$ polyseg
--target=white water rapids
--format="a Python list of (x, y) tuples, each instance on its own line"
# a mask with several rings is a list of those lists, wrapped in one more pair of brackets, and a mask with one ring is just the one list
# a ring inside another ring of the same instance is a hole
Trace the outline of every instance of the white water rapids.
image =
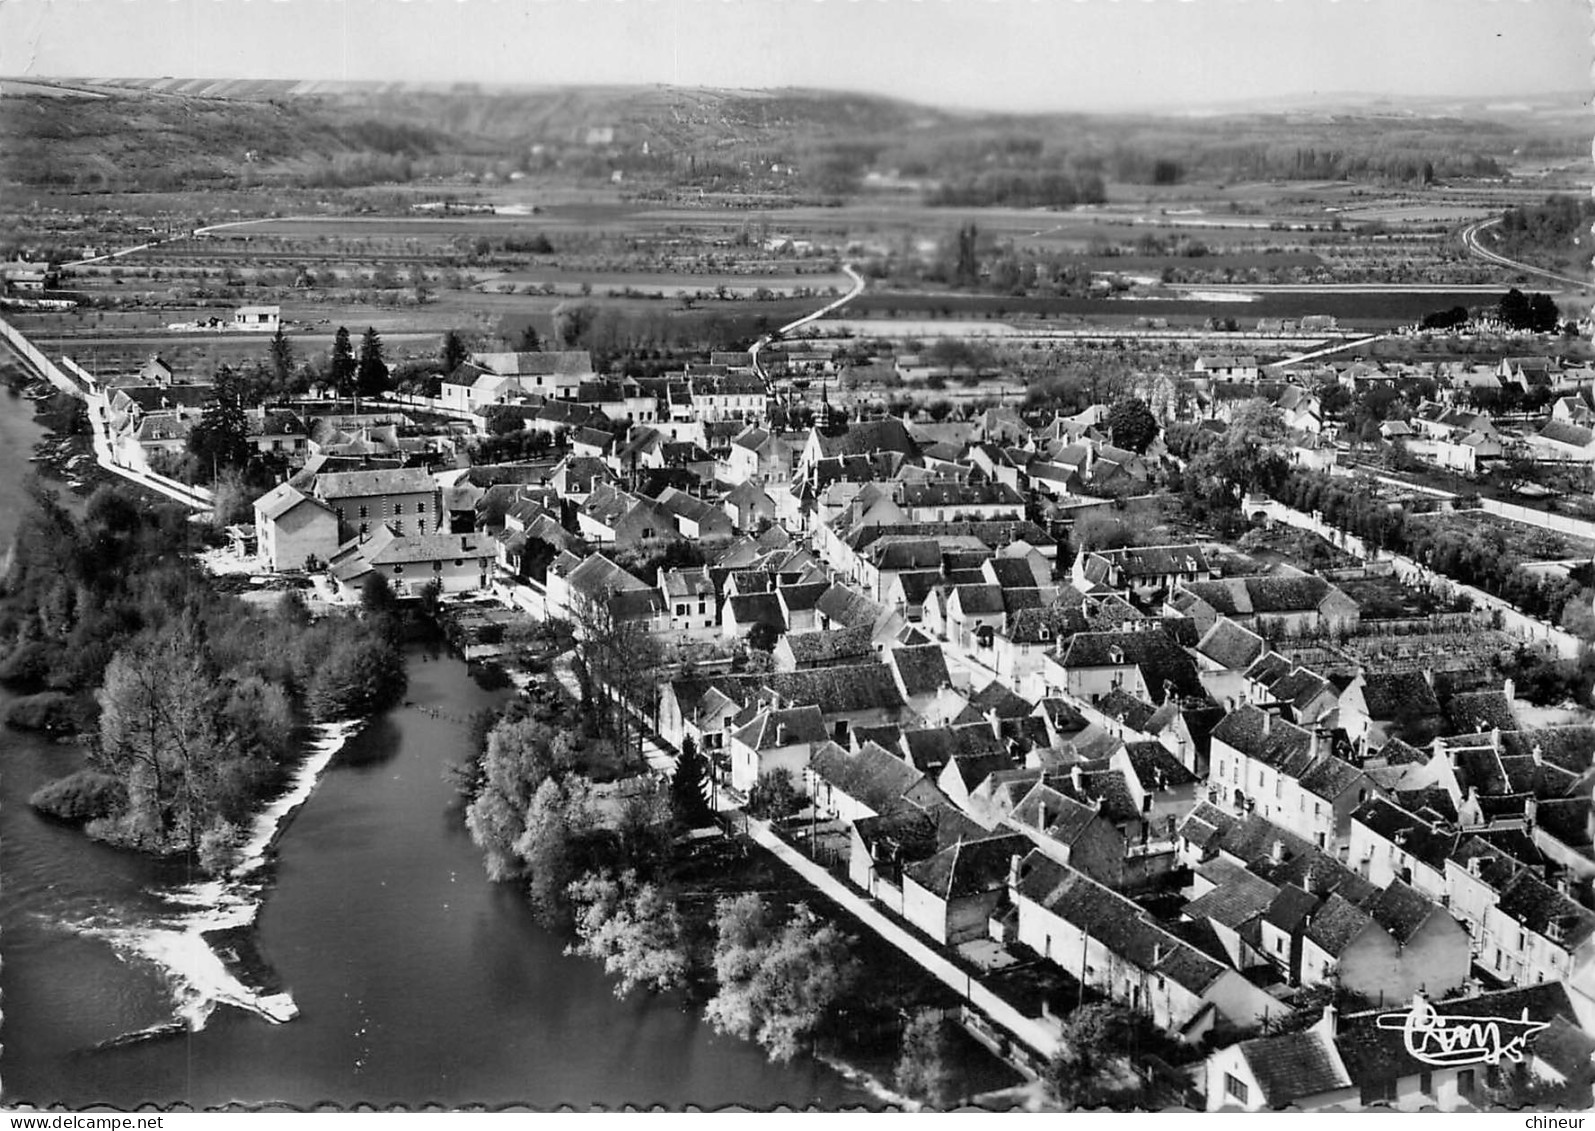
[(288, 993), (264, 994), (240, 981), (205, 937), (208, 932), (249, 926), (256, 918), (266, 890), (266, 878), (262, 873), (274, 844), (292, 813), (307, 800), (332, 758), (363, 725), (363, 721), (323, 724), (314, 729), (310, 752), (293, 775), (285, 792), (257, 816), (249, 835), (239, 847), (236, 863), (221, 877), (154, 893), (173, 908), (171, 915), (129, 923), (106, 915), (64, 924), (79, 933), (106, 941), (122, 959), (149, 963), (160, 971), (172, 992), (175, 1022), (123, 1037), (114, 1044), (167, 1031), (178, 1023), (194, 1032), (203, 1028), (217, 1005), (227, 1004), (255, 1013), (276, 1024), (292, 1019), (299, 1010)]

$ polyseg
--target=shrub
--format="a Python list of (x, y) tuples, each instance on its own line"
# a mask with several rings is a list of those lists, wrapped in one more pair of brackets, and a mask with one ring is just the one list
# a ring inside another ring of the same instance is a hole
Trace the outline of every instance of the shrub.
[(5, 717), (6, 725), (16, 729), (57, 733), (70, 733), (81, 729), (83, 714), (80, 703), (72, 696), (60, 691), (47, 691), (19, 699), (10, 705)]
[(122, 784), (114, 776), (85, 768), (43, 785), (30, 796), (29, 803), (35, 809), (62, 820), (81, 822), (109, 816), (125, 805), (126, 797)]

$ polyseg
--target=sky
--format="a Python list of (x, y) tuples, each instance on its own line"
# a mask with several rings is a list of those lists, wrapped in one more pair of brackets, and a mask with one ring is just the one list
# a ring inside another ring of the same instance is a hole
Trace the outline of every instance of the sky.
[(613, 83), (755, 88), (793, 86), (869, 91), (941, 106), (1022, 111), (1096, 110), (1300, 99), (1348, 92), (1427, 96), (1494, 97), (1591, 89), (1592, 24), (1589, 0), (0, 0), (0, 75), (15, 77), (170, 77), (445, 81), (530, 84)]

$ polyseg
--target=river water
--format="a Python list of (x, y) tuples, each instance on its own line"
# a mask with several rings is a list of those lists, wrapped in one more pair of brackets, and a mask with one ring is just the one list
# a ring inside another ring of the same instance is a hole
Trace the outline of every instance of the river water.
[[(487, 882), (442, 770), (468, 747), (466, 721), (475, 709), (501, 702), (504, 693), (479, 689), (459, 660), (415, 650), (410, 656), (408, 703), (378, 717), (339, 751), (279, 842), (274, 883), (258, 915), (258, 945), (301, 1011), (283, 1026), (223, 1005), (198, 1029), (102, 1048), (104, 1042), (171, 1022), (193, 980), (182, 953), (161, 954), (150, 928), (173, 911), (167, 896), (191, 880), (180, 866), (110, 849), (34, 814), (25, 804), (32, 789), (77, 765), (76, 749), (10, 731), (0, 732), (0, 919), (4, 942), (1, 1098), (7, 1103), (133, 1106), (142, 1103), (489, 1105), (815, 1105), (827, 1108), (872, 1102), (868, 1094), (819, 1062), (773, 1066), (754, 1045), (718, 1036), (674, 997), (617, 1000), (599, 964), (562, 955), (563, 939), (538, 927), (517, 890)], [(24, 402), (0, 391), (0, 546), (9, 545), (22, 497), (27, 455), (40, 434)], [(12, 697), (0, 689), (0, 712)]]

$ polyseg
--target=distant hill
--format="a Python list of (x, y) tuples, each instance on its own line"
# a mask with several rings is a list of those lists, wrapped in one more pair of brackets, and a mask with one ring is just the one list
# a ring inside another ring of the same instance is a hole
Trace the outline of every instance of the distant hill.
[(732, 147), (781, 148), (839, 136), (880, 136), (941, 125), (950, 115), (880, 97), (805, 91), (737, 91), (654, 87), (506, 88), (448, 85), (174, 79), (65, 79), (44, 82), (0, 80), (0, 175), (15, 183), (87, 187), (128, 182), (204, 183), (229, 180), (251, 171), (258, 176), (302, 174), (321, 165), (445, 156), (516, 159), (535, 147), (647, 151), (652, 155), (721, 151)]
[(663, 87), (539, 87), (448, 84), (84, 78), (0, 81), (0, 178), (6, 183), (91, 190), (237, 186), (273, 182), (312, 187), (351, 186), (465, 173), (556, 172), (578, 179), (607, 179), (617, 170), (639, 187), (783, 194), (795, 199), (835, 198), (855, 191), (867, 171), (896, 172), (932, 185), (931, 203), (1060, 206), (1094, 198), (1104, 180), (1174, 183), (1184, 179), (1350, 179), (1408, 182), (1429, 177), (1493, 176), (1517, 155), (1575, 156), (1587, 148), (1587, 124), (1547, 95), (1523, 100), (1401, 102), (1342, 95), (1334, 106), (1275, 105), (1270, 112), (1234, 107), (1160, 115), (995, 114), (941, 110), (880, 96), (809, 90), (727, 90)]

